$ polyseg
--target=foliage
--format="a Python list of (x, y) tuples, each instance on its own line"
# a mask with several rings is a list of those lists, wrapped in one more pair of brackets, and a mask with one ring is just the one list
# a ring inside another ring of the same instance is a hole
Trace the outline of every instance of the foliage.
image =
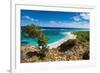
[(42, 50), (44, 48), (46, 48), (46, 44), (48, 40), (47, 36), (44, 34), (40, 27), (35, 25), (36, 24), (31, 24), (26, 26), (25, 26), (23, 30), (25, 33), (27, 35), (33, 38), (37, 38), (39, 40), (37, 42), (39, 46), (42, 46)]
[(35, 52), (30, 52), (32, 51), (28, 52), (27, 51), (26, 55), (29, 59), (30, 58), (37, 55), (38, 54), (35, 50)]
[(42, 46), (42, 49), (46, 49), (46, 44), (48, 40), (47, 36), (44, 34), (40, 34), (40, 36), (38, 38), (38, 42), (39, 46)]
[(32, 62), (39, 62), (42, 61), (38, 58), (40, 57), (35, 56), (32, 57)]
[(66, 51), (71, 48), (75, 45), (76, 41), (75, 39), (69, 39), (69, 40), (60, 45), (59, 48), (60, 48), (59, 51), (64, 52), (62, 51)]
[(82, 32), (73, 32), (73, 34), (77, 35), (77, 40), (81, 42), (89, 41), (90, 39), (89, 35), (89, 31), (86, 32), (86, 31)]
[(48, 51), (48, 49), (43, 49), (38, 52), (41, 53), (45, 55), (47, 55)]
[(39, 36), (42, 32), (43, 31), (39, 28), (41, 27), (39, 27), (34, 24), (32, 24), (25, 26), (23, 29), (23, 31), (29, 36), (35, 38)]
[(88, 60), (90, 58), (89, 54), (90, 56), (89, 51), (86, 51), (83, 55), (83, 59), (86, 60)]
[(32, 61), (36, 61), (37, 62), (41, 60), (43, 60), (43, 59), (46, 55), (48, 52), (48, 50), (47, 49), (43, 49), (39, 51), (31, 52), (31, 51), (27, 53), (26, 54), (27, 57), (32, 59)]

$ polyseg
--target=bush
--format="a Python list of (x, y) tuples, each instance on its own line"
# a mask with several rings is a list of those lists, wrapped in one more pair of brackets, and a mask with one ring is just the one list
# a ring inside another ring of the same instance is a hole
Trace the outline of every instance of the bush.
[(38, 52), (41, 53), (45, 55), (47, 55), (48, 51), (48, 49), (43, 49)]
[(71, 48), (75, 45), (76, 41), (75, 39), (69, 39), (69, 40), (60, 45), (59, 47), (60, 49), (58, 50), (62, 52), (66, 51)]
[(81, 42), (85, 42), (90, 40), (89, 33), (89, 31), (86, 31), (82, 32), (73, 32), (73, 34), (77, 35), (77, 40)]
[(89, 58), (89, 51), (87, 51), (83, 54), (83, 58), (84, 60), (88, 60)]
[[(27, 52), (26, 55), (28, 58), (34, 58), (35, 56), (36, 61), (38, 57), (39, 60), (43, 60), (43, 59), (46, 55), (48, 53), (48, 49), (43, 49), (41, 50), (37, 52), (38, 51), (32, 52)], [(37, 57), (37, 58), (36, 59), (36, 57)]]
[(37, 56), (40, 60), (43, 60), (46, 55), (42, 53), (38, 53)]
[(26, 55), (29, 59), (30, 58), (37, 55), (38, 54), (35, 50), (35, 52), (27, 52)]
[(40, 27), (35, 25), (36, 24), (29, 24), (31, 25), (24, 26), (22, 30), (25, 34), (26, 35), (30, 37), (38, 39), (37, 40), (37, 42), (39, 47), (42, 46), (42, 50), (44, 48), (46, 48), (47, 44), (46, 46), (48, 39), (49, 38), (45, 35)]
[(35, 24), (32, 24), (25, 26), (22, 30), (25, 34), (31, 37), (36, 38), (39, 36), (41, 36), (39, 35), (43, 32), (42, 31), (39, 26), (36, 26)]
[(32, 58), (32, 62), (40, 62), (41, 61), (37, 56), (33, 56)]

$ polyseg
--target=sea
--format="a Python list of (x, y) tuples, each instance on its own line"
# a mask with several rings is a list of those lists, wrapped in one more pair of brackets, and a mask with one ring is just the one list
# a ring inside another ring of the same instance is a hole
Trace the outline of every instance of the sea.
[[(89, 29), (79, 28), (44, 28), (42, 29), (44, 33), (48, 38), (47, 44), (50, 44), (60, 40), (61, 39), (62, 39), (66, 36), (67, 38), (68, 32), (78, 32), (85, 31), (89, 31)], [(20, 43), (21, 41), (21, 46), (34, 46), (32, 45), (37, 46), (38, 46), (37, 40), (38, 39), (27, 36), (25, 36), (24, 32), (21, 31), (21, 39)], [(21, 30), (22, 30), (22, 29), (21, 28)]]

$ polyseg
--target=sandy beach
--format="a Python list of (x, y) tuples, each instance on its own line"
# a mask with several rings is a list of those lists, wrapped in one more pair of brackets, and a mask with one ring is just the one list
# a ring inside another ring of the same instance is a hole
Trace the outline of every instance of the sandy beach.
[(75, 39), (76, 37), (77, 36), (71, 33), (72, 32), (67, 32), (64, 38), (58, 41), (51, 44), (48, 44), (49, 48), (49, 49), (56, 48), (59, 46), (64, 42), (70, 39)]
[[(48, 49), (56, 48), (66, 41), (70, 39), (75, 39), (76, 37), (76, 35), (75, 35), (70, 32), (63, 33), (65, 34), (65, 37), (53, 43), (46, 45), (50, 48)], [(32, 51), (35, 47), (36, 46), (22, 46), (21, 50), (25, 50), (28, 51), (26, 50), (30, 51), (28, 50)]]
[[(46, 45), (49, 46), (47, 51), (43, 52), (43, 49), (41, 50), (38, 48), (34, 46), (21, 46), (21, 63), (26, 63), (41, 62), (56, 61), (65, 61), (80, 60), (89, 60), (89, 43), (88, 41), (82, 42), (81, 43), (76, 40), (75, 44), (71, 47), (66, 49), (66, 48), (68, 45), (63, 49), (63, 51), (60, 50), (63, 48), (58, 48), (59, 46), (70, 39), (74, 40), (78, 38), (76, 38), (76, 33), (74, 36), (74, 34), (70, 32), (66, 32), (65, 34), (64, 32), (65, 36), (63, 39), (61, 39), (58, 41), (51, 44)], [(65, 44), (67, 44), (66, 42)]]

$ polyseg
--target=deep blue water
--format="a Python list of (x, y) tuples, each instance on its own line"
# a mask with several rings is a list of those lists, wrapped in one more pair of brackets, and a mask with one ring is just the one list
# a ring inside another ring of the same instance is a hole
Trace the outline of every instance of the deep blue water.
[[(89, 31), (89, 29), (76, 29), (74, 28), (75, 29), (71, 28), (66, 29), (68, 28), (64, 29), (59, 29), (53, 28), (55, 29), (43, 29), (43, 31), (48, 37), (48, 44), (55, 42), (63, 38), (65, 37), (63, 36), (68, 35), (65, 33), (70, 32), (83, 31)], [(24, 32), (21, 32), (21, 46), (28, 45), (32, 46), (31, 45), (37, 46), (38, 44), (37, 43), (37, 39), (35, 38), (28, 37), (24, 35)]]

